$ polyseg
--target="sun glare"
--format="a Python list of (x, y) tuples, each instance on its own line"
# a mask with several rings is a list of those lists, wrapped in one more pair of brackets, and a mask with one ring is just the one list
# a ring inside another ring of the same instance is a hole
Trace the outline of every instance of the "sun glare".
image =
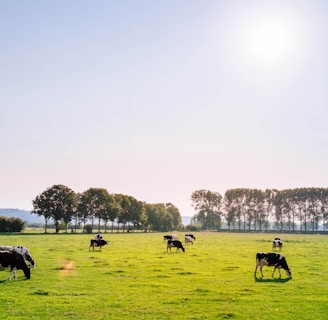
[(277, 10), (272, 12), (262, 9), (252, 11), (248, 14), (243, 16), (238, 23), (238, 28), (239, 32), (238, 37), (240, 40), (239, 54), (241, 54), (244, 61), (253, 64), (267, 65), (273, 67), (278, 64), (292, 62), (293, 57), (299, 55), (300, 41), (300, 36), (302, 32), (302, 28), (299, 23), (299, 18), (289, 10)]
[(289, 49), (289, 45), (291, 41), (289, 38), (289, 30), (287, 26), (277, 22), (268, 20), (266, 21), (261, 21), (257, 24), (252, 27), (249, 31), (248, 40), (248, 45), (249, 53), (257, 59), (265, 61), (272, 62), (276, 60), (281, 60), (288, 55)]

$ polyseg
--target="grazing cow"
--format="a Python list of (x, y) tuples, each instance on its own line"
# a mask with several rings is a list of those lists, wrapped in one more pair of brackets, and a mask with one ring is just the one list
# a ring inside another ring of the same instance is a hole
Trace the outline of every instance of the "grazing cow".
[(29, 267), (31, 268), (35, 268), (36, 266), (35, 262), (32, 258), (32, 257), (28, 248), (20, 246), (11, 246), (3, 245), (5, 246), (0, 246), (0, 251), (14, 251), (20, 254), (30, 263)]
[(190, 237), (194, 240), (196, 240), (195, 236), (192, 234), (185, 234), (185, 236), (189, 236)]
[(164, 235), (164, 240), (178, 240), (178, 236), (176, 234), (173, 234), (169, 235)]
[(273, 242), (272, 246), (272, 250), (275, 250), (276, 252), (276, 248), (279, 248), (279, 251), (283, 250), (282, 249), (283, 244), (281, 239), (279, 238), (275, 238), (275, 240)]
[(108, 241), (102, 239), (96, 240), (98, 239), (91, 239), (90, 241), (89, 252), (91, 247), (92, 247), (94, 251), (94, 247), (100, 247), (100, 252), (102, 247), (103, 246), (108, 245)]
[(94, 235), (94, 239), (98, 240), (103, 239), (103, 237), (101, 233), (96, 234)]
[(191, 236), (187, 236), (186, 234), (185, 239), (185, 244), (187, 244), (191, 243), (193, 246), (193, 238)]
[(17, 252), (15, 251), (0, 251), (0, 265), (6, 269), (9, 265), (10, 267), (10, 272), (7, 280), (11, 280), (12, 274), (14, 274), (14, 279), (16, 279), (16, 270), (23, 270), (24, 274), (27, 279), (30, 279), (30, 270), (26, 264), (23, 256)]
[(256, 278), (256, 274), (258, 267), (260, 267), (260, 271), (263, 278), (262, 266), (274, 266), (274, 269), (272, 273), (272, 278), (277, 268), (279, 272), (279, 276), (281, 279), (281, 275), (280, 270), (281, 268), (285, 270), (288, 277), (291, 278), (292, 276), (291, 270), (288, 266), (285, 258), (282, 254), (276, 253), (268, 253), (260, 252), (256, 254), (256, 265), (254, 274)]
[(167, 253), (169, 248), (171, 253), (171, 251), (172, 246), (177, 248), (177, 252), (178, 252), (180, 248), (181, 248), (184, 253), (185, 251), (185, 249), (182, 244), (181, 241), (177, 240), (168, 240), (167, 245)]

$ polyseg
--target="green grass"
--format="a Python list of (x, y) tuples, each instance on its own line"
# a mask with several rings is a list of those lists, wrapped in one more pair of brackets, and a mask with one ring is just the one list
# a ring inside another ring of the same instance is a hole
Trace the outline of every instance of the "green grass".
[[(272, 268), (264, 268), (264, 279), (254, 279), (255, 255), (257, 251), (271, 251), (271, 240), (275, 236), (264, 234), (196, 233), (196, 240), (193, 246), (187, 245), (185, 253), (166, 252), (166, 244), (161, 233), (135, 233), (125, 234), (110, 233), (103, 236), (111, 242), (102, 250), (88, 251), (91, 235), (78, 234), (0, 235), (0, 245), (22, 245), (29, 248), (37, 264), (37, 268), (32, 270), (31, 280), (26, 280), (22, 271), (17, 272), (18, 279), (14, 281), (7, 281), (8, 269), (0, 270), (0, 313), (2, 319), (178, 319), (308, 319), (327, 319), (328, 293), (328, 240), (327, 236), (303, 235), (283, 235), (284, 245), (283, 252), (293, 272), (293, 278), (289, 281), (282, 270), (282, 279), (271, 279)], [(68, 270), (64, 270), (64, 266), (72, 266)], [(183, 239), (183, 232), (178, 236)]]

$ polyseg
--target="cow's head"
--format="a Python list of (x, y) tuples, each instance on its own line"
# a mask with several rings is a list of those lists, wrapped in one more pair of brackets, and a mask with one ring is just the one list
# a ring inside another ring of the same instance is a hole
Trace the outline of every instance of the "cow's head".
[(292, 271), (293, 270), (289, 269), (285, 271), (287, 272), (286, 273), (289, 278), (292, 278)]
[(24, 271), (23, 269), (26, 278), (29, 279), (30, 279), (30, 275), (31, 273), (30, 268), (26, 268), (26, 270), (24, 267)]
[(30, 267), (33, 268), (35, 268), (36, 267), (35, 262), (30, 255), (25, 255), (26, 260), (30, 263)]

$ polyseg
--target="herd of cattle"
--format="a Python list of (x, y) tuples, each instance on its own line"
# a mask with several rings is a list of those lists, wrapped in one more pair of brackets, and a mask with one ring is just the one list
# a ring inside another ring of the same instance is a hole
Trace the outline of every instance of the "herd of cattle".
[[(256, 278), (258, 268), (260, 267), (261, 276), (263, 277), (263, 272), (262, 270), (263, 266), (275, 267), (272, 273), (273, 278), (276, 270), (278, 270), (280, 279), (281, 275), (280, 269), (284, 269), (288, 277), (291, 278), (292, 276), (291, 270), (288, 266), (286, 259), (282, 254), (274, 252), (269, 253), (263, 252), (258, 252), (256, 255), (256, 265), (254, 274)], [(167, 240), (167, 253), (173, 247), (177, 247), (177, 253), (180, 249), (185, 253), (185, 249), (183, 246), (182, 242), (178, 240), (176, 233), (171, 235), (165, 235), (163, 240)], [(272, 245), (272, 250), (277, 250), (277, 247), (281, 252), (282, 248), (282, 240), (279, 238), (274, 238)], [(193, 241), (196, 239), (193, 234), (185, 234), (185, 244), (193, 244)]]
[[(0, 267), (6, 268), (10, 266), (10, 272), (7, 280), (11, 280), (13, 274), (16, 280), (16, 270), (23, 270), (26, 278), (30, 280), (30, 269), (36, 266), (35, 262), (32, 258), (30, 252), (27, 248), (20, 246), (0, 246)], [(281, 278), (280, 269), (284, 269), (288, 277), (291, 278), (292, 276), (291, 270), (288, 266), (286, 259), (282, 254), (274, 252), (258, 252), (256, 255), (256, 264), (254, 273), (255, 278), (259, 267), (261, 275), (263, 277), (262, 267), (265, 266), (274, 267), (272, 274), (272, 278), (277, 269)], [(164, 241), (167, 241), (167, 252), (173, 248), (176, 248), (177, 253), (180, 248), (184, 253), (185, 249), (181, 241), (178, 240), (178, 237), (175, 233), (170, 235), (164, 235)], [(103, 239), (102, 234), (97, 234), (90, 241), (89, 252), (91, 248), (99, 247), (101, 252), (102, 246), (108, 245), (109, 241)], [(279, 238), (274, 238), (272, 245), (272, 250), (282, 250), (282, 240)], [(191, 244), (192, 246), (196, 239), (193, 234), (185, 234), (185, 245)]]
[[(178, 236), (175, 234), (173, 234), (169, 235), (165, 235), (164, 237), (164, 241), (167, 240), (167, 253), (169, 249), (171, 253), (171, 248), (173, 247), (177, 248), (177, 252), (178, 252), (180, 248), (183, 252), (185, 252), (185, 248), (183, 246), (182, 242), (178, 240)], [(185, 234), (185, 244), (192, 244), (193, 246), (193, 241), (196, 240), (195, 236), (192, 234)]]

